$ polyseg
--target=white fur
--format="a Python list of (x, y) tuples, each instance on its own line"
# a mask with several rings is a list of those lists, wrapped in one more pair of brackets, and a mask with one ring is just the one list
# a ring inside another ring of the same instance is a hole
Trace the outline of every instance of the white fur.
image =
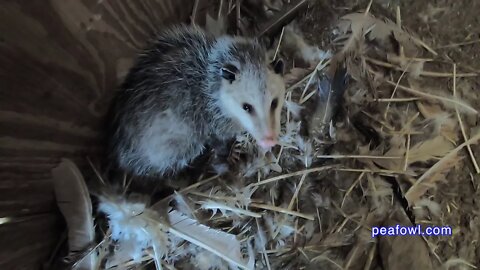
[[(237, 61), (234, 60), (229, 63), (235, 66), (239, 71), (233, 83), (223, 79), (220, 89), (219, 105), (225, 114), (235, 120), (243, 129), (251, 134), (257, 141), (262, 140), (272, 130), (275, 137), (278, 137), (280, 130), (280, 119), (281, 109), (284, 103), (285, 89), (285, 85), (282, 77), (270, 70), (265, 66), (260, 68), (248, 62), (243, 66)], [(236, 59), (231, 54), (231, 49), (234, 44), (252, 42), (242, 37), (235, 37), (225, 36), (217, 39), (209, 59), (219, 59), (221, 55), (225, 55), (230, 56), (227, 58)], [(253, 106), (255, 112), (250, 114), (243, 110), (243, 103), (247, 103)], [(278, 98), (278, 104), (275, 111), (271, 111), (271, 103), (274, 98)], [(265, 62), (267, 58), (265, 54)]]
[[(220, 104), (225, 112), (236, 121), (258, 141), (264, 139), (271, 130), (272, 130), (276, 139), (280, 132), (280, 119), (281, 109), (284, 103), (285, 87), (282, 77), (267, 69), (258, 71), (258, 68), (247, 66), (239, 68), (240, 72), (235, 81), (231, 83), (225, 80), (222, 83), (220, 94)], [(252, 105), (254, 113), (250, 114), (243, 109), (244, 102)], [(278, 103), (276, 110), (271, 111), (271, 106), (272, 102), (277, 97)]]
[[(177, 170), (187, 166), (190, 161), (190, 157), (199, 155), (203, 149), (202, 144), (192, 140), (192, 132), (191, 125), (185, 122), (170, 111), (164, 111), (155, 117), (152, 121), (151, 125), (143, 131), (142, 137), (140, 141), (139, 149), (146, 159), (148, 159), (148, 163), (155, 167), (160, 168)], [(165, 146), (180, 145), (184, 145), (186, 141), (190, 144), (182, 148), (183, 147), (167, 147)], [(174, 157), (177, 162), (173, 163), (171, 156)], [(194, 155), (186, 155), (191, 153), (194, 152)]]

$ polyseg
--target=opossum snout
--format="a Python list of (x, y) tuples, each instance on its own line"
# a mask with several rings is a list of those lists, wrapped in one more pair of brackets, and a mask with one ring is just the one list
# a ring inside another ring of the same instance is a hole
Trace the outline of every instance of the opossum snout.
[(258, 145), (265, 149), (271, 148), (272, 147), (276, 145), (277, 144), (277, 140), (275, 139), (266, 139), (259, 141)]
[(277, 136), (275, 136), (273, 131), (268, 131), (265, 137), (258, 142), (259, 146), (260, 146), (263, 148), (270, 148), (274, 146), (278, 143)]

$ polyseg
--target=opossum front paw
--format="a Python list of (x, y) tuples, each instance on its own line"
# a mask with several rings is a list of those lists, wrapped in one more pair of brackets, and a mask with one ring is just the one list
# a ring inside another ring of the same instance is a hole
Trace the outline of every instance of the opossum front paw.
[(243, 153), (240, 144), (235, 143), (235, 144), (232, 145), (231, 149), (227, 158), (227, 162), (230, 164), (236, 164), (241, 161), (241, 156)]

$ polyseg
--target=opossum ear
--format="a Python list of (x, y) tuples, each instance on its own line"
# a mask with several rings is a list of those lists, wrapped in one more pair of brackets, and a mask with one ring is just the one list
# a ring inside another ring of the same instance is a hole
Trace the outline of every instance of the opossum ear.
[(221, 77), (227, 80), (231, 83), (236, 79), (236, 74), (238, 73), (238, 69), (233, 65), (231, 64), (227, 64), (221, 68)]
[(275, 73), (281, 75), (285, 74), (284, 73), (284, 63), (283, 59), (279, 59), (277, 60), (272, 62), (271, 64)]

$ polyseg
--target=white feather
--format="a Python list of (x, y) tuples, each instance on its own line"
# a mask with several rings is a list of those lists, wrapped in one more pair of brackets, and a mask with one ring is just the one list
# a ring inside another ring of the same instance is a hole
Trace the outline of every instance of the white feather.
[(208, 270), (213, 269), (222, 270), (226, 270), (230, 269), (226, 266), (224, 261), (214, 254), (206, 250), (202, 250), (198, 252), (197, 252), (193, 258), (195, 268), (199, 270)]
[(416, 202), (415, 203), (415, 207), (419, 207), (421, 208), (426, 207), (432, 215), (436, 216), (437, 217), (441, 217), (441, 207), (437, 202), (427, 199), (422, 199)]
[(188, 198), (184, 197), (182, 194), (175, 191), (175, 195), (174, 198), (177, 203), (177, 208), (179, 211), (192, 218), (196, 218), (193, 208), (189, 202), (188, 203)]
[(258, 186), (251, 186), (249, 185), (240, 189), (232, 189), (235, 194), (236, 203), (239, 207), (244, 208), (246, 208), (251, 202), (251, 198), (252, 196), (258, 188)]
[(217, 230), (212, 229), (204, 225), (200, 224), (195, 220), (191, 219), (177, 211), (174, 210), (169, 213), (169, 218), (171, 225), (170, 232), (175, 235), (184, 239), (215, 254), (219, 256), (228, 262), (233, 264), (243, 269), (249, 269), (248, 262), (243, 259), (241, 252), (240, 242), (236, 239), (235, 235), (230, 234)]
[(181, 244), (184, 239), (194, 245), (213, 253), (226, 261), (230, 264), (243, 269), (249, 269), (249, 262), (242, 257), (240, 243), (234, 235), (210, 228), (201, 224), (178, 211), (173, 210), (168, 213), (169, 224), (161, 218), (158, 212), (146, 207), (145, 201), (130, 202), (120, 197), (102, 196), (100, 199), (99, 210), (107, 215), (109, 220), (109, 227), (112, 233), (111, 237), (116, 243), (116, 249), (112, 257), (107, 259), (107, 266), (121, 265), (131, 260), (138, 263), (146, 254), (145, 249), (152, 249), (154, 254), (154, 261), (160, 270), (162, 260), (174, 261), (186, 256), (190, 252), (198, 250)]
[(295, 118), (296, 118), (300, 117), (300, 113), (303, 108), (304, 107), (292, 101), (286, 100), (285, 101), (285, 107), (291, 112), (294, 117)]
[(280, 137), (280, 142), (284, 144), (291, 145), (293, 145), (299, 132), (301, 124), (301, 122), (295, 122), (291, 121), (286, 124), (285, 131)]
[(311, 166), (313, 159), (313, 147), (311, 142), (309, 141), (305, 141), (302, 137), (298, 136), (297, 137), (296, 144), (297, 144), (299, 151), (300, 149), (300, 154), (296, 156), (305, 166), (307, 168)]
[[(59, 165), (52, 170), (53, 185), (58, 206), (66, 221), (68, 229), (68, 239), (70, 256), (72, 256), (86, 248), (95, 241), (95, 235), (94, 224), (92, 216), (92, 206), (88, 189), (85, 183), (84, 178), (78, 167), (70, 159), (62, 159)], [(93, 254), (88, 254), (79, 262), (75, 269), (88, 270), (93, 270), (99, 259)]]
[(227, 216), (227, 211), (232, 212), (237, 215), (245, 215), (258, 218), (262, 216), (261, 215), (247, 210), (230, 206), (224, 203), (216, 202), (209, 200), (210, 201), (203, 202), (201, 206), (202, 209), (211, 210), (213, 211), (214, 215), (219, 211), (225, 216)]
[(154, 251), (154, 258), (158, 263), (163, 259), (168, 250), (168, 238), (165, 226), (156, 212), (146, 208), (146, 203), (141, 201), (137, 202), (128, 202), (124, 199), (105, 196), (100, 196), (99, 210), (107, 215), (109, 222), (109, 227), (112, 233), (112, 239), (118, 241), (118, 248), (115, 252), (115, 255), (106, 263), (111, 266), (120, 264), (132, 260), (138, 263), (144, 255), (144, 250), (151, 247)]

